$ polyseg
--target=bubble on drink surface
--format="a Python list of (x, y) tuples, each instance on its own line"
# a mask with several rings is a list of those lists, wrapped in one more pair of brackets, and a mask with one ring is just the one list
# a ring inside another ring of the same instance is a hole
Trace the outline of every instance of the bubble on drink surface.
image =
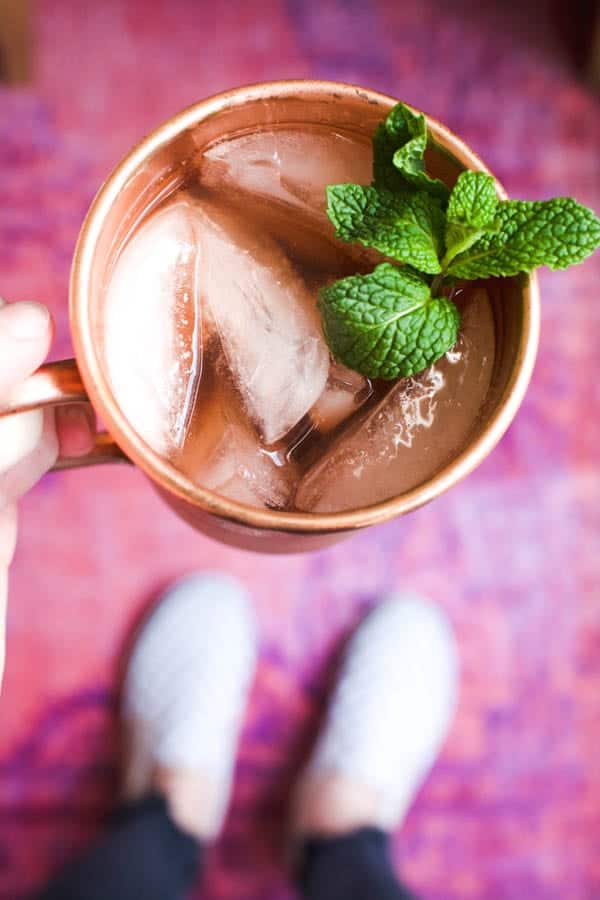
[(122, 249), (107, 284), (104, 306), (104, 353), (109, 378), (116, 398), (125, 417), (143, 439), (157, 452), (168, 455), (182, 445), (189, 422), (202, 372), (202, 338), (196, 277), (197, 247), (190, 208), (184, 203), (174, 203), (150, 216)]
[[(433, 366), (416, 378), (409, 378), (404, 381), (396, 403), (401, 415), (394, 423), (389, 423), (392, 447), (397, 448), (401, 445), (408, 448), (412, 447), (419, 428), (430, 428), (433, 424), (436, 407), (436, 398), (445, 386), (445, 378), (440, 368)], [(379, 415), (390, 415), (385, 406)]]

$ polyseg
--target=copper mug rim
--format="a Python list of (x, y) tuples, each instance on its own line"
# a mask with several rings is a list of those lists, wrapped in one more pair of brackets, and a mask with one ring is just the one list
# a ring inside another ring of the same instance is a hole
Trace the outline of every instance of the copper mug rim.
[[(320, 80), (291, 80), (252, 84), (217, 94), (192, 105), (167, 120), (135, 146), (114, 169), (96, 195), (81, 228), (72, 264), (70, 287), (70, 321), (76, 359), (87, 394), (121, 451), (161, 488), (212, 515), (254, 529), (309, 534), (343, 532), (381, 523), (414, 510), (435, 498), (462, 480), (486, 458), (507, 430), (523, 399), (533, 370), (539, 337), (540, 311), (538, 280), (534, 272), (523, 287), (523, 320), (513, 368), (501, 398), (481, 433), (450, 462), (430, 479), (408, 492), (372, 505), (353, 510), (334, 513), (308, 513), (279, 511), (250, 507), (191, 483), (168, 462), (149, 448), (128, 422), (115, 400), (100, 363), (98, 345), (91, 322), (89, 283), (97, 245), (105, 221), (120, 192), (152, 155), (190, 128), (229, 107), (260, 100), (334, 96), (338, 102), (359, 97), (382, 108), (382, 115), (397, 102), (392, 97), (354, 85)], [(466, 168), (490, 172), (481, 159), (457, 136), (434, 118), (426, 116), (434, 140)], [(497, 182), (499, 196), (507, 196), (501, 184)]]

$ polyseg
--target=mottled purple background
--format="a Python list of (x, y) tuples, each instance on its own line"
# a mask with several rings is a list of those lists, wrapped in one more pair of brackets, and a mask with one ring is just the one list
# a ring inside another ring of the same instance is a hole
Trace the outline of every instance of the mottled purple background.
[[(597, 259), (565, 274), (542, 273), (543, 331), (539, 361), (525, 406), (499, 448), (466, 483), (413, 516), (362, 535), (325, 553), (296, 558), (261, 558), (220, 547), (193, 533), (169, 514), (134, 469), (109, 469), (50, 476), (23, 502), (21, 536), (12, 578), (8, 667), (0, 720), (0, 897), (15, 900), (96, 833), (114, 798), (116, 759), (114, 704), (118, 664), (135, 620), (165, 581), (195, 567), (222, 566), (244, 578), (252, 588), (262, 627), (263, 653), (241, 750), (233, 814), (211, 862), (203, 896), (209, 900), (283, 900), (291, 897), (280, 863), (278, 837), (285, 819), (284, 793), (322, 702), (325, 670), (338, 641), (382, 590), (402, 585), (428, 593), (449, 612), (460, 639), (463, 663), (462, 698), (458, 717), (443, 755), (395, 842), (396, 860), (405, 877), (426, 899), (589, 900), (600, 895), (600, 595), (600, 481), (597, 464), (599, 430), (600, 263)], [(312, 76), (352, 81), (387, 91), (436, 115), (468, 140), (515, 195), (537, 198), (566, 193), (600, 208), (600, 116), (598, 104), (573, 73), (557, 32), (539, 11), (545, 3), (439, 2), (432, 0), (256, 0), (223, 4), (174, 0), (39, 0), (34, 16), (35, 72), (30, 88), (0, 90), (0, 293), (15, 299), (35, 297), (49, 302), (57, 320), (56, 356), (68, 354), (67, 287), (71, 251), (85, 211), (103, 177), (135, 140), (176, 110), (208, 94), (251, 80)]]

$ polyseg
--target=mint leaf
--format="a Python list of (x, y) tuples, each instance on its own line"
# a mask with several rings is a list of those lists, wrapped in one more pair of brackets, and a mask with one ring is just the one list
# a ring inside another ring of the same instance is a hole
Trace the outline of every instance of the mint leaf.
[(399, 193), (404, 193), (412, 191), (413, 187), (404, 177), (400, 170), (394, 166), (393, 160), (395, 152), (408, 140), (408, 136), (397, 136), (387, 128), (387, 120), (378, 125), (373, 137), (373, 186)]
[(447, 268), (448, 264), (456, 255), (465, 251), (487, 233), (494, 233), (499, 229), (494, 220), (499, 201), (497, 196), (493, 177), (484, 173), (468, 171), (460, 175), (450, 195), (447, 213), (447, 221), (445, 237), (446, 254), (442, 263), (443, 268)]
[(530, 271), (539, 266), (546, 265), (555, 270), (580, 262), (593, 252), (600, 243), (600, 221), (590, 209), (580, 205), (570, 198), (557, 198), (547, 201), (505, 201), (498, 204), (494, 220), (499, 230), (494, 234), (486, 234), (450, 262), (447, 273), (459, 278), (474, 279), (495, 276), (508, 276)]
[(441, 181), (428, 175), (425, 168), (424, 155), (428, 141), (428, 136), (425, 115), (414, 111), (404, 104), (398, 103), (390, 112), (384, 122), (379, 125), (373, 137), (374, 158), (373, 171), (375, 186), (398, 192), (413, 188), (425, 191), (438, 199), (445, 204), (449, 193), (447, 186)]
[(349, 367), (367, 376), (390, 380), (416, 374), (435, 362), (456, 343), (460, 321), (458, 310), (447, 298), (432, 298), (428, 284), (417, 275), (406, 269), (400, 269), (389, 263), (382, 263), (371, 274), (346, 277), (321, 290), (318, 305), (321, 314), (326, 340), (335, 357)]
[(327, 186), (328, 207), (327, 212), (336, 229), (337, 236), (346, 241), (357, 242), (376, 249), (385, 255), (429, 274), (438, 274), (441, 270), (439, 258), (442, 253), (445, 217), (437, 201), (427, 194), (398, 195), (386, 190), (352, 184)]
[(482, 228), (488, 225), (493, 221), (499, 201), (496, 193), (494, 177), (482, 172), (465, 171), (459, 176), (450, 196), (447, 211), (447, 218), (449, 222), (468, 225), (474, 228)]

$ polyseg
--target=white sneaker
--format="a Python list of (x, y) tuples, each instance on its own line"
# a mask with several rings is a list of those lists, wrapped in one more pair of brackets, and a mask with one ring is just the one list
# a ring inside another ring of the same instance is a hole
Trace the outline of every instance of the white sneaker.
[(219, 572), (187, 576), (170, 588), (141, 631), (130, 659), (124, 685), (123, 714), (130, 741), (129, 755), (125, 777), (125, 795), (131, 799), (150, 791), (153, 772), (157, 766), (203, 773), (218, 785), (217, 807), (211, 829), (213, 835), (219, 832), (228, 805), (239, 734), (256, 661), (256, 633), (252, 610), (245, 589), (234, 579)]
[(302, 781), (336, 774), (374, 790), (378, 799), (377, 826), (389, 831), (400, 823), (435, 759), (445, 738), (456, 705), (458, 676), (458, 658), (451, 627), (439, 608), (416, 597), (396, 595), (381, 603), (363, 622), (350, 642), (324, 728)]

